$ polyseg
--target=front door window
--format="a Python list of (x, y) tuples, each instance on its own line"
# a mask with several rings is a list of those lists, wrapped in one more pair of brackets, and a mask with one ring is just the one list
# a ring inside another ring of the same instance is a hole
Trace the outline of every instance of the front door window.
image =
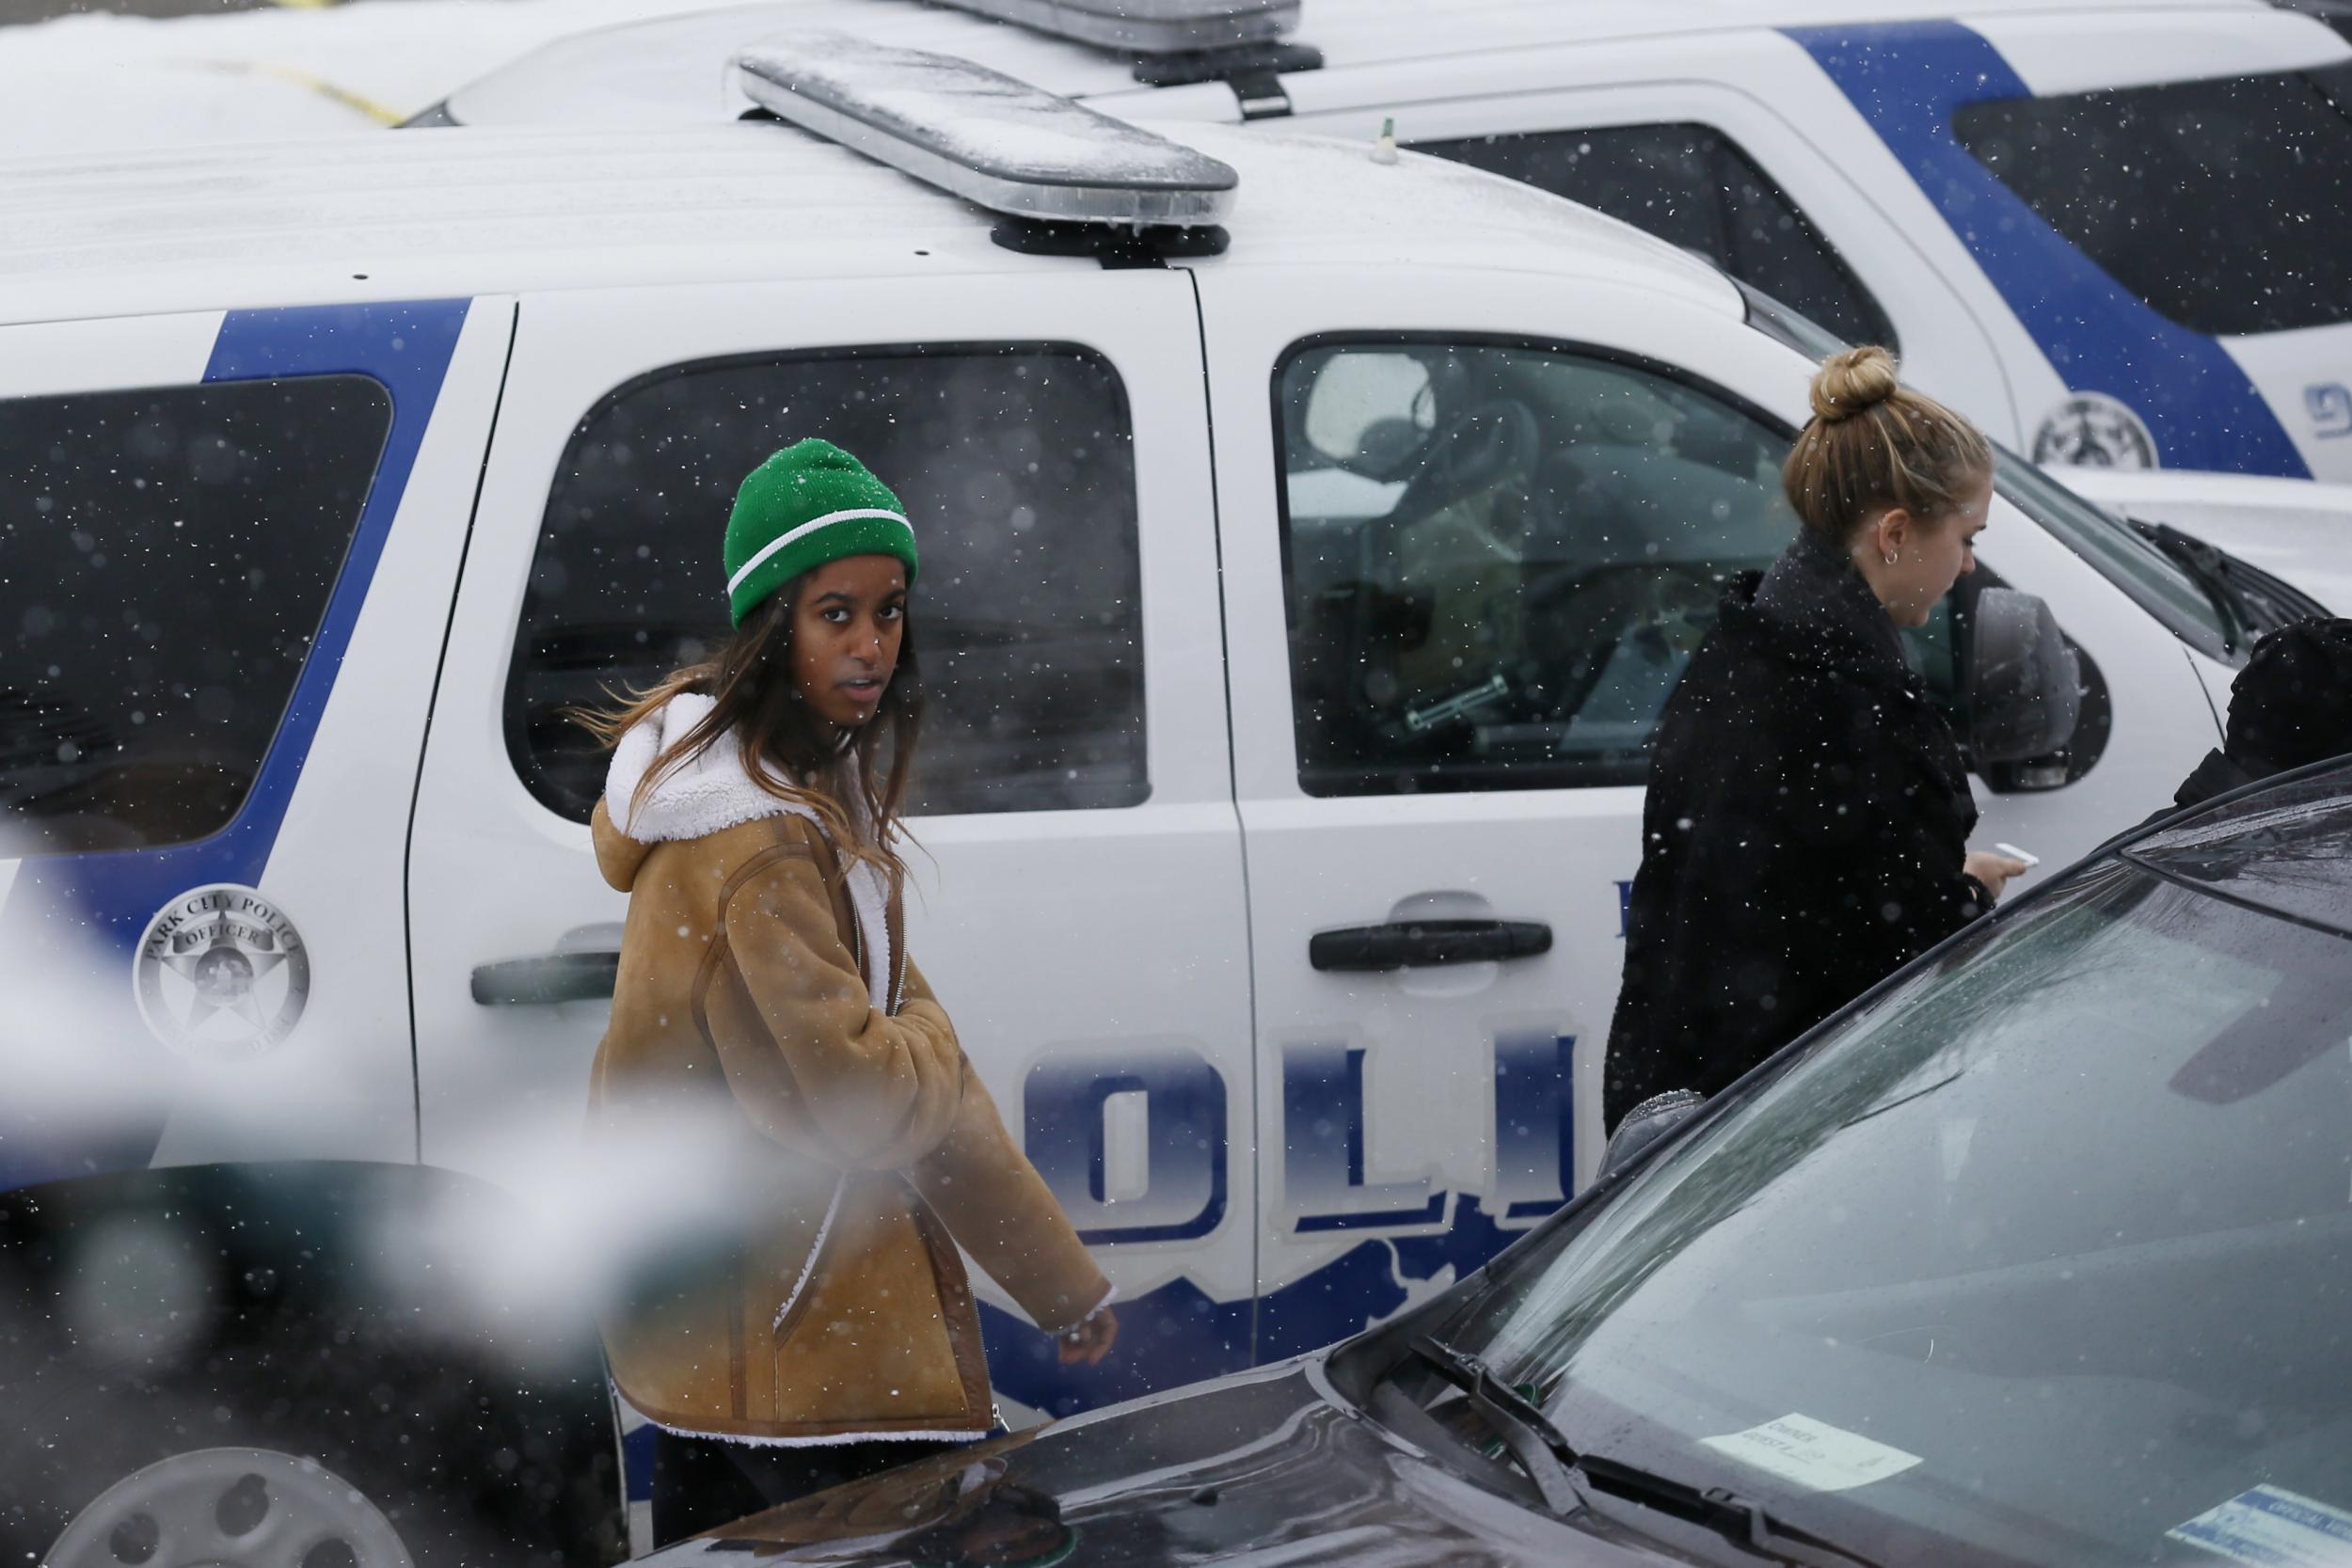
[(1649, 732), (1735, 573), (1769, 564), (1798, 526), (1781, 493), (1788, 436), (1726, 399), (1645, 365), (1534, 343), (1365, 341), (1307, 344), (1287, 356), (1278, 379), (1285, 463), (1285, 579), (1300, 784), (1311, 796), (1641, 784)]

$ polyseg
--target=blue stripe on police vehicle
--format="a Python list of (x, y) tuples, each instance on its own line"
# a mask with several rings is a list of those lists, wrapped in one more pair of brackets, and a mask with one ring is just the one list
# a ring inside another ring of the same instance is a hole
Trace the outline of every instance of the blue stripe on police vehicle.
[[(0, 915), (0, 927), (20, 951), (40, 951), (51, 930), (90, 934), (123, 960), (126, 996), (143, 938), (185, 923), (238, 923), (263, 943), (298, 957), (300, 911), (278, 911), (252, 892), (263, 875), (326, 705), (454, 351), (470, 301), (441, 299), (226, 312), (200, 380), (211, 384), (357, 372), (375, 379), (389, 394), (392, 420), (349, 547), (310, 649), (251, 788), (226, 828), (201, 840), (164, 848), (72, 853), (30, 861), (21, 869)], [(81, 1140), (69, 1148), (14, 1137), (0, 1146), (0, 1191), (67, 1176), (135, 1168), (151, 1162), (168, 1107), (160, 1101), (115, 1130), (101, 1148)], [(263, 1029), (292, 1028), (283, 1007)], [(150, 1026), (167, 1032), (151, 1008)]]
[[(1120, 1353), (1096, 1367), (1060, 1365), (1052, 1347), (1012, 1316), (984, 1303), (992, 1378), (1001, 1394), (1057, 1416), (1312, 1350), (1360, 1330), (1406, 1306), (1412, 1285), (1459, 1275), (1484, 1264), (1537, 1220), (1564, 1206), (1574, 1178), (1572, 1037), (1532, 1035), (1497, 1037), (1493, 1049), (1494, 1159), (1486, 1196), (1434, 1190), (1428, 1182), (1368, 1183), (1361, 1049), (1340, 1042), (1295, 1043), (1283, 1052), (1282, 1148), (1261, 1156), (1282, 1161), (1285, 1226), (1296, 1234), (1369, 1232), (1337, 1258), (1255, 1298), (1218, 1302), (1183, 1276), (1122, 1303)], [(1223, 1219), (1228, 1187), (1227, 1086), (1213, 1065), (1186, 1047), (1058, 1053), (1031, 1068), (1025, 1087), (1025, 1140), (1030, 1157), (1090, 1246), (1198, 1239)], [(1147, 1171), (1143, 1195), (1113, 1203), (1105, 1198), (1105, 1105), (1115, 1094), (1143, 1094)]]
[(2034, 95), (1989, 40), (1955, 21), (1784, 28), (1843, 90), (1941, 214), (2064, 382), (2080, 396), (2082, 419), (2113, 422), (2122, 439), (2137, 440), (2140, 423), (2162, 466), (2304, 477), (2311, 474), (2278, 415), (2217, 339), (2171, 322), (2131, 293), (2009, 189), (1962, 146), (1953, 133), (1953, 111), (1970, 103)]

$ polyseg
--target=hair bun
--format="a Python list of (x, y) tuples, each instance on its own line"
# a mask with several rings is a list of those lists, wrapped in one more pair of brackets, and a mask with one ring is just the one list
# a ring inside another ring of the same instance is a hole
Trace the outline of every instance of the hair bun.
[(1825, 359), (1811, 382), (1809, 396), (1813, 415), (1825, 423), (1842, 422), (1893, 398), (1899, 388), (1896, 358), (1883, 347), (1869, 345), (1840, 352)]

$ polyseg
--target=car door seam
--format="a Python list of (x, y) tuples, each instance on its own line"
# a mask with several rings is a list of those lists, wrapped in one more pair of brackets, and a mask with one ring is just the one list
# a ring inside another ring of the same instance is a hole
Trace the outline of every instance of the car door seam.
[(418, 809), (447, 658), (466, 579), (467, 567), (509, 382), (519, 325), (519, 297), (508, 298), (507, 341), (490, 418), (483, 436), (475, 489), (449, 593), (449, 601), (421, 734), (403, 842), (401, 886), (403, 956), (405, 971), (411, 1075), (413, 1150), (416, 1161), (422, 1164), (421, 1066), (418, 1047), (417, 969), (414, 948), (413, 863)]
[[(1259, 1010), (1254, 932), (1256, 910), (1251, 889), (1248, 836), (1240, 812), (1237, 737), (1235, 734), (1230, 614), (1215, 421), (1214, 380), (1206, 334), (1205, 310), (1196, 269), (1184, 268), (1192, 293), (1199, 349), (1210, 483), (1211, 535), (1216, 564), (1222, 694), (1228, 743), (1228, 784), (1243, 896), (1243, 934), (1250, 1060), (1248, 1124), (1255, 1138), (1259, 1111)], [(1249, 1354), (1253, 1366), (1258, 1358), (1263, 1230), (1259, 1207), (1263, 1200), (1263, 1181), (1253, 1179), (1248, 1226), (1251, 1259)]]

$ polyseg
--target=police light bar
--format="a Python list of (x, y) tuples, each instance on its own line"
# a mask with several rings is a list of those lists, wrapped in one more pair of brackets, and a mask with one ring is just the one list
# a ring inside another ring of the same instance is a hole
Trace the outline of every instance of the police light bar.
[(950, 7), (1088, 44), (1147, 55), (1193, 52), (1270, 41), (1297, 27), (1300, 0), (940, 0)]
[(746, 94), (778, 118), (1002, 214), (1063, 222), (1187, 227), (1215, 225), (1229, 208), (1239, 177), (1230, 165), (969, 61), (827, 32), (811, 32), (762, 40), (739, 52), (734, 58)]

